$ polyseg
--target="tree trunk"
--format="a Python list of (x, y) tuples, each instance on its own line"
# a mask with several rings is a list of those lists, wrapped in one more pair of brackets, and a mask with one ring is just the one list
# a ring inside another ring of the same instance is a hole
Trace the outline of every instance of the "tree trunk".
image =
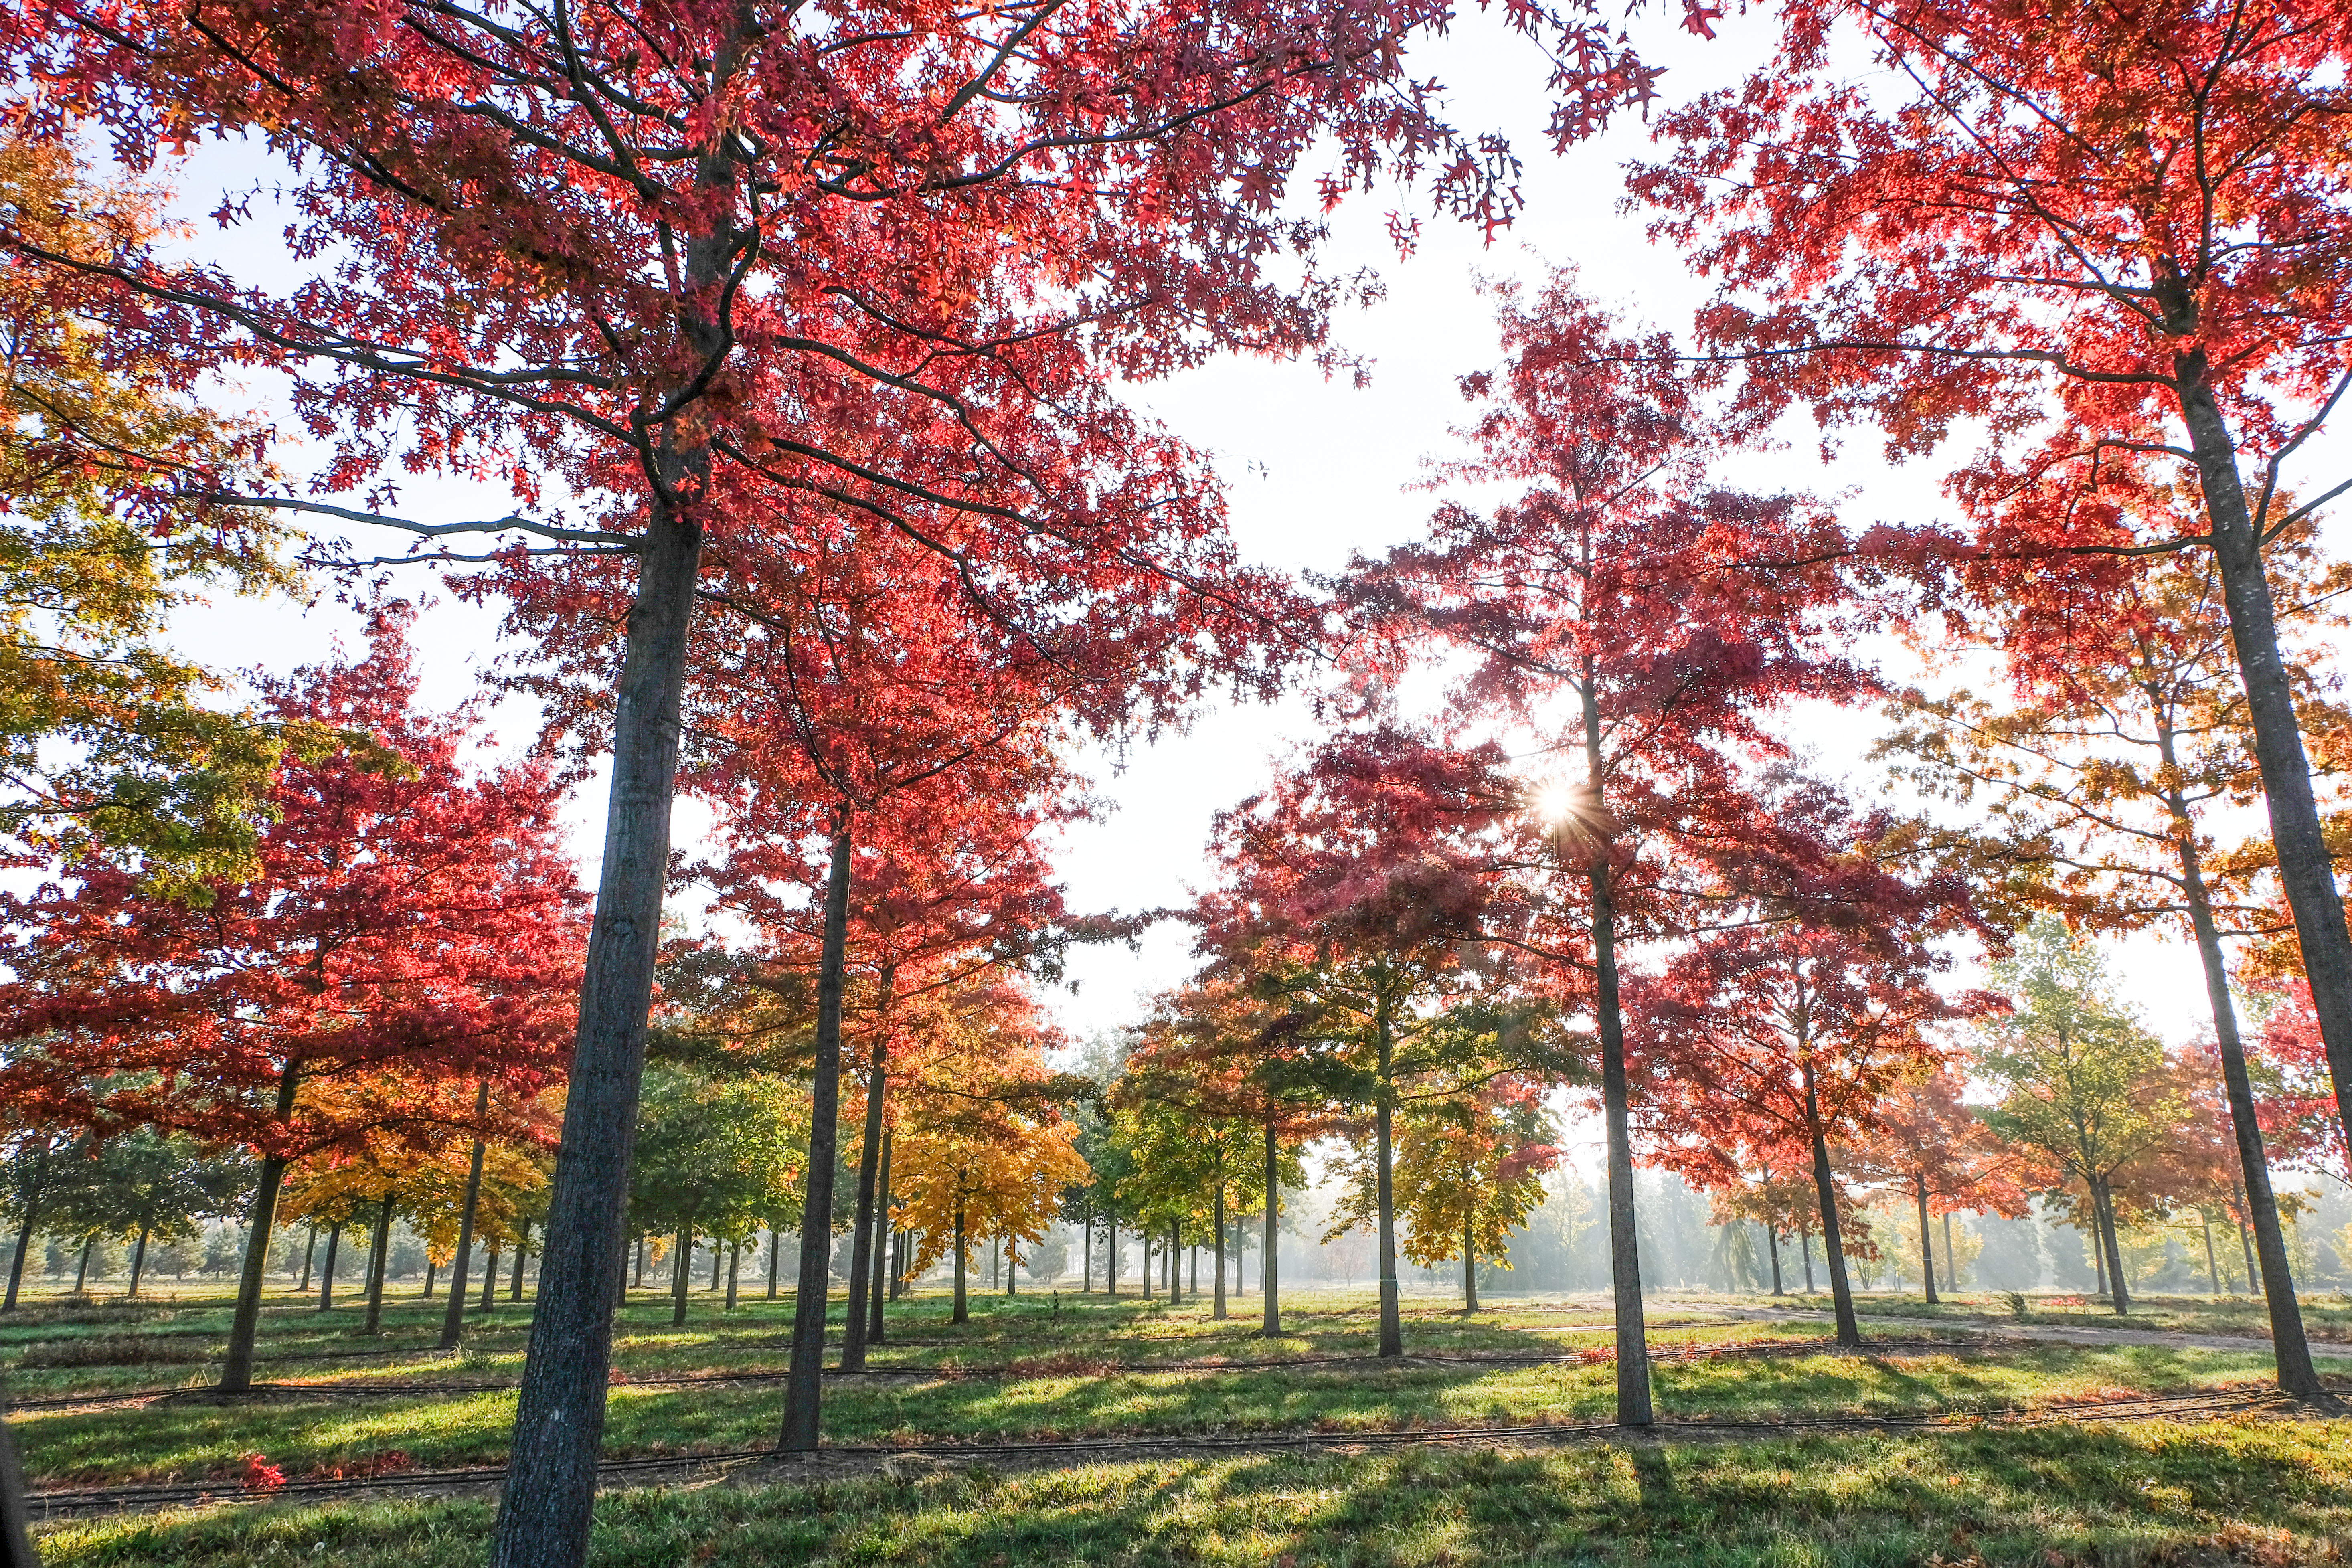
[(340, 1237), (343, 1223), (337, 1221), (331, 1225), (324, 1265), (320, 1271), (319, 1300), (316, 1310), (321, 1313), (331, 1310), (335, 1276), (338, 1260)]
[(737, 1308), (741, 1242), (738, 1240), (730, 1243), (726, 1293), (724, 1310), (731, 1312)]
[(2248, 1205), (2247, 1197), (2241, 1181), (2237, 1185), (2237, 1212), (2236, 1222), (2241, 1239), (2249, 1294), (2255, 1294), (2260, 1288), (2260, 1277), (2258, 1273), (2252, 1241), (2244, 1217)]
[(1392, 1175), (1393, 1047), (1390, 1020), (1383, 1001), (1376, 1021), (1378, 1058), (1376, 1082), (1376, 1207), (1379, 1282), (1379, 1356), (1398, 1358), (1402, 1352)]
[(1118, 1296), (1118, 1239), (1115, 1208), (1106, 1213), (1107, 1239), (1106, 1251), (1106, 1263), (1107, 1296), (1115, 1300)]
[[(485, 1155), (484, 1141), (478, 1131), (472, 1142), (468, 1175), (456, 1253), (453, 1259), (449, 1297), (438, 1348), (446, 1350), (456, 1348), (461, 1337), (471, 1260), (470, 1251), (477, 1219)], [(487, 1117), (488, 1087), (487, 1078), (478, 1085), (475, 1110), (478, 1126)]]
[(85, 1238), (84, 1247), (80, 1249), (74, 1296), (79, 1297), (86, 1292), (89, 1260), (94, 1246), (95, 1238), (94, 1235)]
[(1016, 1250), (1014, 1237), (1008, 1232), (1003, 1241), (1003, 1258), (1005, 1292), (1008, 1297), (1017, 1296), (1017, 1270), (1019, 1260)]
[(672, 1293), (673, 1297), (673, 1327), (683, 1326), (687, 1321), (689, 1289), (692, 1235), (690, 1228), (682, 1227), (677, 1237), (673, 1268)]
[(1474, 1314), (1479, 1310), (1475, 1287), (1474, 1239), (1474, 1226), (1472, 1220), (1465, 1215), (1463, 1232), (1464, 1285), (1466, 1314)]
[(2205, 505), (2265, 799), (2283, 889), (2287, 896), (2328, 1062), (2341, 1127), (2352, 1147), (2352, 939), (2319, 816), (2287, 672), (2278, 646), (2274, 606), (2258, 540), (2238, 473), (2234, 441), (2210, 387), (2207, 352), (2200, 346), (2175, 353), (2178, 389)]
[(879, 982), (881, 998), (868, 1064), (865, 1129), (860, 1155), (846, 1319), (840, 1365), (842, 1372), (863, 1372), (867, 1331), (867, 1306), (876, 1260), (880, 1253), (877, 1204), (887, 1074), (887, 1019), (893, 973), (886, 968)]
[(422, 1300), (431, 1300), (434, 1292), (437, 1266), (428, 1254), (427, 1266), (423, 1290)]
[(1167, 1268), (1170, 1304), (1181, 1305), (1182, 1283), (1181, 1268), (1181, 1219), (1171, 1217)]
[(1778, 1230), (1768, 1223), (1764, 1227), (1767, 1232), (1772, 1279), (1772, 1296), (1779, 1297), (1786, 1294), (1783, 1284)]
[[(1630, 1096), (1614, 943), (1614, 912), (1606, 859), (1595, 858), (1586, 870), (1592, 907), (1591, 923), (1597, 970), (1596, 1008), (1601, 1048), (1611, 1259), (1616, 1352), (1617, 1419), (1621, 1426), (1647, 1427), (1654, 1423), (1648, 1364), (1630, 1135)], [(1588, 747), (1597, 747), (1597, 714), (1587, 700)], [(1592, 765), (1594, 788), (1599, 785), (1597, 755)]]
[(807, 1176), (803, 1204), (793, 1336), (780, 1447), (786, 1453), (813, 1452), (818, 1446), (824, 1332), (829, 1297), (834, 1183), (839, 1121), (840, 1027), (853, 846), (849, 809), (836, 806), (823, 928)]
[(143, 1269), (144, 1256), (152, 1230), (152, 1211), (142, 1217), (131, 1264), (127, 1300), (136, 1300)]
[(889, 1222), (891, 1161), (894, 1135), (886, 1129), (881, 1139), (882, 1150), (873, 1226), (876, 1242), (868, 1289), (866, 1343), (881, 1344), (885, 1338), (885, 1303), (887, 1294), (888, 1257), (894, 1230)]
[(302, 1268), (297, 1289), (299, 1293), (308, 1293), (311, 1280), (316, 1246), (318, 1227), (314, 1220), (309, 1226)]
[[(694, 510), (707, 490), (711, 460), (706, 443), (670, 422), (656, 436), (651, 510), (637, 548), (639, 571), (612, 718), (612, 770), (606, 829), (530, 1342), (497, 1524), (490, 1568), (576, 1568), (586, 1560), (610, 1369), (613, 1302), (620, 1296), (628, 1185), (662, 905), (667, 882), (688, 631), (695, 603), (702, 527)], [(738, 239), (730, 217), (686, 237), (681, 336), (690, 355), (715, 365), (730, 348), (727, 329), (699, 301), (719, 297)], [(725, 141), (712, 138), (702, 154), (696, 183), (731, 208), (735, 170)], [(715, 49), (709, 76), (721, 83), (740, 61), (740, 43), (730, 37)]]
[(374, 1224), (369, 1269), (368, 1294), (365, 1331), (372, 1335), (380, 1331), (383, 1292), (388, 1261), (388, 1242), (394, 1205), (394, 1194), (387, 1193), (379, 1205), (379, 1212)]
[(1090, 1207), (1085, 1215), (1082, 1226), (1082, 1294), (1091, 1294), (1093, 1277), (1094, 1215)]
[(1957, 1257), (1953, 1243), (1952, 1215), (1948, 1209), (1942, 1216), (1942, 1226), (1944, 1236), (1944, 1261), (1947, 1291), (1958, 1293), (1957, 1274)]
[(1807, 1119), (1817, 1200), (1822, 1222), (1826, 1266), (1830, 1275), (1838, 1344), (1850, 1348), (1860, 1348), (1861, 1341), (1842, 1243), (1842, 1228), (1835, 1198), (1835, 1185), (1820, 1113), (1816, 1079), (1808, 1061), (1802, 1068)]
[[(2313, 1362), (2290, 1271), (2279, 1215), (2268, 1172), (2265, 1151), (2217, 926), (2202, 875), (2201, 859), (2186, 802), (2176, 789), (2168, 797), (2192, 929), (2202, 964), (2242, 1179), (2263, 1271), (2274, 1349), (2276, 1376), (2281, 1389), (2299, 1400), (2331, 1402)], [(2175, 766), (2172, 730), (2159, 711), (2158, 739), (2164, 762)]]
[(953, 1300), (950, 1322), (956, 1324), (968, 1323), (966, 1236), (966, 1213), (963, 1205), (960, 1201), (956, 1210), (953, 1246)]
[(514, 1249), (509, 1296), (511, 1301), (520, 1302), (522, 1297), (524, 1269), (531, 1223), (529, 1219), (524, 1219), (519, 1223), (517, 1242)]
[(486, 1315), (495, 1310), (499, 1251), (495, 1245), (486, 1246), (481, 1294), (477, 1310)]
[(1915, 1187), (1918, 1215), (1922, 1258), (1925, 1302), (1931, 1305), (1938, 1304), (1931, 1233), (1927, 1184), (1925, 1174), (1915, 1174)]
[(2128, 1315), (2130, 1293), (2123, 1273), (2118, 1237), (2108, 1183), (2101, 1178), (2093, 1184), (2095, 1221), (2105, 1257), (2111, 1302), (2117, 1316)]
[(770, 1243), (766, 1293), (769, 1300), (774, 1300), (778, 1298), (781, 1241), (779, 1230), (772, 1226), (770, 1230)]
[(1225, 1270), (1227, 1244), (1224, 1187), (1221, 1170), (1214, 1196), (1213, 1227), (1215, 1238), (1213, 1264), (1214, 1280), (1213, 1321), (1224, 1321), (1227, 1316), (1227, 1301)]
[[(269, 1240), (275, 1223), (275, 1212), (288, 1161), (274, 1154), (263, 1159), (248, 1215), (248, 1234), (239, 1288), (222, 1376), (217, 1386), (224, 1391), (241, 1391), (250, 1387)], [(299, 1068), (290, 1061), (280, 1074), (273, 1121), (281, 1125), (290, 1120), (296, 1099)], [(14, 1303), (13, 1279), (9, 1302)]]
[(1800, 1227), (1801, 1250), (1805, 1274), (1805, 1291), (1808, 1296), (1817, 1293), (1817, 1289), (1811, 1251), (1811, 1234), (1809, 1227)]

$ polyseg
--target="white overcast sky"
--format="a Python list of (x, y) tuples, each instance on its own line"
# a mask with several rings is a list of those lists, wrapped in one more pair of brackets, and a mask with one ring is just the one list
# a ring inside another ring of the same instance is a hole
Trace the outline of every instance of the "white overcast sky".
[[(1526, 161), (1527, 214), (1489, 247), (1474, 229), (1428, 216), (1416, 255), (1400, 262), (1384, 235), (1384, 213), (1412, 198), (1355, 197), (1338, 213), (1330, 266), (1376, 268), (1387, 284), (1384, 300), (1337, 322), (1338, 340), (1374, 362), (1369, 388), (1324, 379), (1310, 366), (1228, 360), (1137, 391), (1139, 400), (1185, 438), (1213, 453), (1230, 489), (1232, 527), (1245, 557), (1288, 570), (1327, 569), (1414, 535), (1436, 499), (1412, 489), (1426, 458), (1454, 451), (1448, 431), (1464, 412), (1454, 378), (1497, 361), (1490, 309), (1475, 289), (1477, 277), (1541, 279), (1556, 264), (1574, 263), (1589, 292), (1650, 324), (1682, 329), (1705, 289), (1673, 251), (1648, 243), (1641, 216), (1619, 213), (1622, 163), (1648, 153), (1647, 131), (1633, 121), (1559, 159), (1544, 149), (1540, 74), (1526, 52), (1475, 11), (1453, 37), (1417, 50), (1412, 67), (1454, 89), (1457, 121), (1505, 129)], [(1075, 907), (1132, 910), (1185, 904), (1200, 878), (1211, 816), (1266, 781), (1272, 763), (1315, 730), (1302, 700), (1268, 707), (1211, 707), (1191, 728), (1100, 768), (1108, 817), (1071, 836), (1061, 860)], [(1933, 467), (1889, 470), (1867, 439), (1853, 441), (1826, 471), (1801, 429), (1787, 450), (1740, 462), (1736, 483), (1842, 495), (1848, 526), (1944, 516)], [(184, 650), (220, 666), (284, 668), (322, 653), (352, 622), (331, 600), (313, 606), (231, 601), (184, 615), (173, 632)], [(1078, 1036), (1133, 1019), (1145, 994), (1181, 981), (1189, 970), (1186, 936), (1167, 926), (1140, 948), (1086, 952), (1072, 966), (1076, 988), (1053, 997), (1066, 1027)], [(1766, 16), (1734, 17), (1707, 43), (1655, 20), (1636, 34), (1646, 54), (1670, 68), (1662, 86), (1667, 102), (1737, 80), (1769, 47)], [(2159, 1032), (2179, 1041), (2202, 1027), (2203, 1002), (2193, 954), (2150, 937), (2131, 942), (2121, 956), (2130, 989)], [(418, 639), (434, 701), (458, 700), (498, 650), (496, 615), (445, 604), (431, 613)], [(283, 274), (273, 222), (258, 221), (229, 237), (201, 232), (193, 245), (240, 272)], [(201, 153), (184, 182), (190, 213), (209, 210), (222, 180), (267, 175), (237, 148)], [(1798, 732), (1833, 770), (1858, 757), (1872, 720), (1846, 714)], [(410, 514), (496, 516), (503, 497), (417, 485), (404, 498)], [(593, 886), (604, 802), (591, 790), (571, 809), (583, 875)], [(509, 742), (526, 738), (530, 715), (509, 712), (501, 726)], [(678, 837), (690, 845), (704, 818), (682, 805)], [(2340, 437), (2306, 479), (2347, 455)]]

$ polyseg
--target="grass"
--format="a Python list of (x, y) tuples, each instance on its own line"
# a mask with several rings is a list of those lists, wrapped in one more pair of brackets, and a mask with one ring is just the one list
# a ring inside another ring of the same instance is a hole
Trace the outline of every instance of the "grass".
[[(740, 1472), (735, 1482), (615, 1492), (599, 1502), (599, 1565), (781, 1562), (1004, 1568), (1015, 1563), (1474, 1568), (1515, 1563), (1884, 1564), (2303, 1563), (2352, 1555), (2352, 1424), (2271, 1417), (2215, 1422), (1719, 1436), (1537, 1445), (1173, 1458), (1023, 1472), (897, 1458), (888, 1475), (813, 1483), (782, 1468)], [(1407, 1300), (1405, 1363), (1377, 1361), (1376, 1315), (1361, 1292), (1294, 1295), (1282, 1340), (1259, 1339), (1244, 1301), (1222, 1323), (1200, 1302), (977, 1297), (971, 1323), (950, 1326), (938, 1294), (899, 1305), (872, 1365), (895, 1375), (828, 1380), (824, 1424), (832, 1442), (894, 1444), (1315, 1430), (1331, 1433), (1605, 1421), (1613, 1406), (1613, 1366), (1572, 1356), (1610, 1343), (1606, 1300), (1503, 1299), (1469, 1320), (1442, 1299)], [(1898, 1299), (1864, 1298), (1887, 1351), (1859, 1356), (1835, 1352), (1826, 1319), (1753, 1314), (1762, 1299), (1661, 1298), (1650, 1320), (1654, 1348), (1779, 1342), (1773, 1355), (1661, 1360), (1653, 1379), (1663, 1416), (1766, 1422), (1813, 1415), (1930, 1414), (2264, 1384), (2266, 1346), (1982, 1344), (1946, 1319), (2009, 1315), (1994, 1299), (1969, 1298), (1931, 1314)], [(382, 1392), (362, 1399), (298, 1386), (262, 1401), (164, 1400), (18, 1412), (11, 1423), (37, 1485), (232, 1479), (259, 1453), (289, 1476), (497, 1463), (509, 1437), (514, 1392)], [(247, 1504), (47, 1526), (41, 1548), (50, 1564), (436, 1564), (479, 1560), (491, 1519), (486, 1502), (409, 1500)], [(730, 1315), (698, 1290), (688, 1326), (670, 1328), (667, 1298), (644, 1292), (621, 1314), (607, 1431), (610, 1456), (769, 1447), (782, 1414), (776, 1381), (667, 1386), (652, 1379), (773, 1373), (784, 1367), (791, 1302), (754, 1296)], [(205, 1386), (228, 1325), (226, 1298), (192, 1296), (133, 1307), (37, 1300), (0, 1324), (0, 1364), (18, 1399)], [(264, 1321), (259, 1375), (279, 1384), (512, 1381), (522, 1370), (529, 1303), (470, 1317), (461, 1351), (435, 1350), (443, 1301), (394, 1300), (380, 1340), (360, 1333), (361, 1308), (327, 1314), (275, 1296)], [(2132, 1325), (2223, 1331), (2252, 1323), (2245, 1304), (2160, 1301)], [(2072, 1323), (2115, 1321), (2051, 1303), (2049, 1317)]]
[[(1336, 1432), (1606, 1420), (1613, 1406), (1613, 1369), (1607, 1362), (1528, 1364), (1442, 1358), (1483, 1352), (1544, 1356), (1600, 1349), (1609, 1339), (1586, 1305), (1514, 1301), (1471, 1320), (1433, 1302), (1409, 1308), (1406, 1363), (1374, 1361), (1376, 1317), (1358, 1300), (1307, 1295), (1286, 1317), (1295, 1334), (1267, 1342), (1244, 1321), (1213, 1321), (1199, 1305), (990, 1300), (977, 1304), (971, 1323), (950, 1327), (937, 1297), (911, 1303), (872, 1365), (902, 1375), (830, 1380), (824, 1429), (835, 1442), (901, 1444), (1316, 1430)], [(1724, 1321), (1687, 1305), (1661, 1311), (1654, 1346), (1783, 1341), (1774, 1356), (1661, 1363), (1653, 1373), (1659, 1409), (1669, 1417), (1759, 1420), (1848, 1414), (1909, 1415), (2023, 1406), (2258, 1383), (2267, 1372), (2266, 1354), (2150, 1346), (1978, 1348), (1964, 1342), (1858, 1358), (1830, 1350), (1826, 1324)], [(364, 1400), (288, 1391), (267, 1402), (216, 1403), (200, 1399), (21, 1412), (15, 1422), (28, 1473), (41, 1485), (229, 1479), (257, 1452), (295, 1477), (385, 1466), (436, 1468), (499, 1462), (505, 1455), (516, 1394), (498, 1390), (379, 1394)], [(681, 1330), (648, 1298), (630, 1307), (619, 1335), (605, 1447), (611, 1457), (764, 1447), (780, 1419), (781, 1385), (758, 1380), (683, 1387), (645, 1381), (664, 1376), (772, 1375), (784, 1367), (785, 1304), (761, 1300), (731, 1315), (705, 1310)], [(497, 1320), (457, 1355), (418, 1349), (374, 1360), (289, 1361), (366, 1341), (292, 1310), (268, 1318), (262, 1373), (282, 1381), (509, 1380), (522, 1370), (522, 1314)], [(21, 1397), (203, 1383), (208, 1369), (176, 1363), (142, 1368), (63, 1366), (20, 1373)], [(153, 1326), (164, 1344), (206, 1330), (205, 1308), (182, 1307)], [(391, 1325), (394, 1341), (431, 1329), (416, 1303)], [(99, 1344), (138, 1343), (117, 1324)]]
[[(615, 1493), (600, 1500), (593, 1556), (597, 1568), (664, 1568), (705, 1563), (888, 1563), (921, 1568), (1088, 1564), (1146, 1568), (1502, 1568), (1506, 1565), (1690, 1563), (1713, 1568), (1838, 1568), (1900, 1564), (2292, 1564), (2336, 1562), (2352, 1547), (2352, 1424), (2275, 1420), (2106, 1428), (2043, 1427), (1916, 1436), (1789, 1438), (1738, 1444), (1591, 1444), (1538, 1453), (1412, 1449), (1365, 1456), (1259, 1456), (1000, 1475), (978, 1467), (810, 1486), (778, 1483)], [(480, 1561), (492, 1516), (486, 1502), (264, 1504), (184, 1514), (61, 1524), (44, 1531), (40, 1548), (52, 1568), (232, 1568), (331, 1562), (342, 1568), (398, 1568)]]

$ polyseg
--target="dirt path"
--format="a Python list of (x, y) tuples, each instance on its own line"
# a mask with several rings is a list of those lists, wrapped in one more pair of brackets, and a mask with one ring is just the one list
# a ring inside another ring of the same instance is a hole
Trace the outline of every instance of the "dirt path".
[[(1665, 1421), (1645, 1431), (1597, 1422), (1357, 1432), (1300, 1432), (927, 1446), (829, 1446), (812, 1455), (782, 1457), (770, 1450), (712, 1451), (605, 1461), (599, 1468), (601, 1489), (791, 1484), (881, 1474), (909, 1481), (961, 1466), (1003, 1470), (1076, 1468), (1102, 1464), (1196, 1459), (1275, 1452), (1349, 1455), (1399, 1447), (1481, 1447), (1506, 1453), (1535, 1452), (1562, 1444), (1601, 1441), (1664, 1444), (1763, 1440), (1811, 1435), (1971, 1431), (1989, 1427), (2159, 1419), (2219, 1421), (2254, 1414), (2291, 1419), (2300, 1407), (2268, 1393), (2235, 1391), (2171, 1397), (2142, 1397), (2029, 1409), (1994, 1409), (1913, 1415), (1799, 1418), (1779, 1421)], [(27, 1498), (34, 1521), (157, 1509), (403, 1495), (426, 1497), (493, 1497), (503, 1479), (503, 1466), (295, 1480), (264, 1492), (242, 1491), (226, 1483), (130, 1486), (41, 1491)]]

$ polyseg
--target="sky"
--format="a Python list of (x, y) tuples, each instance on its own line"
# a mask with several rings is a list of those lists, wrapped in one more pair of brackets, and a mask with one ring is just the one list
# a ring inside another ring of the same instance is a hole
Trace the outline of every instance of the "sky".
[[(1416, 252), (1401, 260), (1385, 232), (1389, 210), (1418, 211), (1411, 195), (1354, 197), (1336, 214), (1327, 266), (1377, 269), (1385, 298), (1335, 321), (1336, 342), (1371, 362), (1369, 385), (1326, 378), (1311, 365), (1226, 359), (1132, 391), (1136, 400), (1186, 440), (1212, 453), (1229, 489), (1231, 530), (1245, 559), (1286, 570), (1328, 572), (1414, 536), (1440, 499), (1420, 487), (1428, 461), (1459, 450), (1449, 431), (1465, 413), (1455, 379), (1499, 359), (1484, 280), (1540, 281), (1557, 266), (1574, 265), (1585, 290), (1640, 322), (1680, 330), (1707, 289), (1674, 251), (1649, 243), (1641, 215), (1620, 212), (1624, 163), (1652, 155), (1646, 127), (1633, 120), (1559, 158), (1545, 147), (1540, 71), (1492, 19), (1474, 13), (1452, 37), (1417, 49), (1409, 64), (1453, 88), (1465, 123), (1487, 120), (1507, 132), (1525, 161), (1526, 214), (1489, 245), (1475, 229), (1424, 214)], [(1202, 853), (1214, 813), (1265, 784), (1280, 760), (1318, 731), (1303, 692), (1271, 705), (1212, 703), (1186, 728), (1121, 754), (1088, 753), (1108, 812), (1068, 836), (1059, 858), (1074, 908), (1133, 910), (1183, 906), (1204, 878)], [(1947, 519), (1933, 465), (1891, 468), (1865, 437), (1823, 466), (1810, 429), (1791, 429), (1785, 449), (1741, 458), (1736, 483), (1837, 497), (1848, 527)], [(325, 597), (312, 605), (229, 601), (183, 614), (173, 628), (179, 647), (218, 667), (285, 668), (352, 637), (349, 611)], [(1068, 1032), (1080, 1037), (1135, 1020), (1148, 994), (1180, 983), (1191, 970), (1185, 930), (1170, 923), (1139, 947), (1081, 952), (1051, 1003)], [(1661, 88), (1668, 102), (1733, 82), (1767, 55), (1769, 16), (1732, 16), (1710, 42), (1658, 23), (1635, 33), (1645, 56), (1668, 68)], [(417, 637), (428, 701), (452, 702), (468, 695), (500, 650), (496, 613), (446, 601), (424, 619)], [(2125, 988), (2163, 1036), (2183, 1041), (2200, 1028), (2205, 1005), (2192, 953), (2152, 936), (2123, 944), (2117, 959)], [(1869, 725), (1850, 714), (1809, 717), (1790, 735), (1865, 794), (1881, 782), (1859, 760)], [(247, 277), (283, 275), (274, 223), (260, 220), (226, 237), (201, 226), (190, 245)], [(268, 169), (234, 146), (203, 152), (184, 173), (188, 212), (208, 211), (221, 184), (268, 178)], [(502, 513), (505, 497), (428, 483), (404, 497), (405, 513), (437, 520)], [(603, 816), (601, 789), (588, 789), (568, 813), (585, 879), (593, 885)], [(493, 721), (507, 742), (528, 739), (532, 715), (509, 708)], [(691, 848), (709, 817), (682, 802), (675, 837)], [(1435, 693), (1433, 678), (1407, 687), (1408, 700)], [(430, 591), (429, 576), (412, 571), (404, 591)]]

